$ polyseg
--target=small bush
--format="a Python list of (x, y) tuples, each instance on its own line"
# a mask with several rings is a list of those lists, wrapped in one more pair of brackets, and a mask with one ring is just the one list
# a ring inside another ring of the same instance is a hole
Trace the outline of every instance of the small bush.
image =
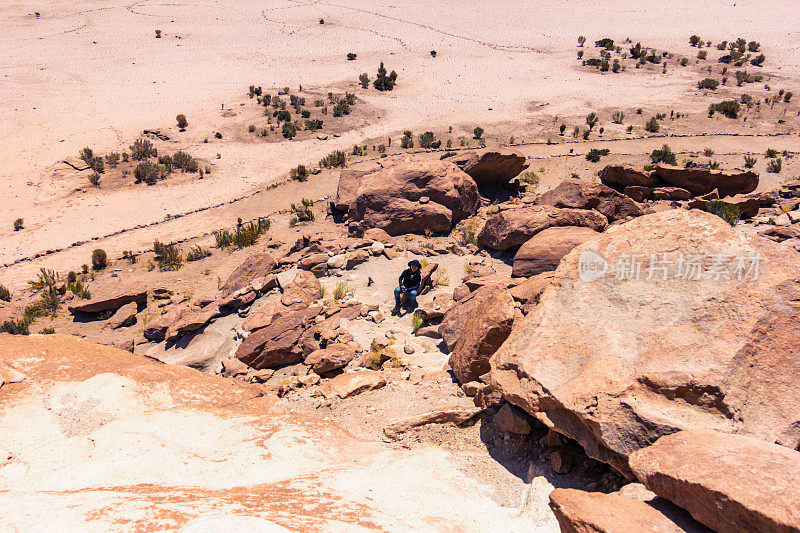
[(304, 165), (299, 165), (291, 169), (289, 175), (290, 179), (302, 182), (306, 181), (308, 177), (309, 173), (307, 169)]
[(160, 39), (162, 35), (162, 30), (158, 29), (155, 30), (155, 35), (157, 39)]
[(757, 56), (750, 61), (751, 65), (760, 67), (762, 65), (766, 58), (766, 56), (762, 53)]
[(200, 260), (211, 255), (209, 251), (203, 249), (198, 245), (189, 250), (189, 251), (186, 255), (186, 261), (191, 262)]
[(778, 150), (770, 148), (771, 149), (767, 149), (765, 153), (765, 157), (769, 158), (773, 158), (777, 157), (778, 153), (779, 153)]
[(667, 144), (664, 144), (660, 150), (658, 149), (652, 151), (650, 155), (651, 160), (652, 164), (665, 163), (672, 165), (677, 165), (676, 156), (671, 150)]
[(156, 256), (156, 263), (160, 271), (177, 270), (181, 268), (183, 260), (182, 254), (180, 249), (175, 243), (167, 244), (162, 243), (156, 239), (153, 246)]
[(710, 148), (705, 148), (704, 150), (704, 154), (706, 157), (710, 157), (714, 155), (714, 150)]
[(756, 163), (757, 162), (757, 158), (749, 156), (744, 156), (745, 163), (745, 167), (748, 168), (752, 168)]
[(323, 125), (323, 121), (319, 119), (309, 119), (311, 120), (306, 120), (305, 125), (306, 125), (306, 129), (310, 131), (315, 131), (321, 129)]
[(617, 111), (612, 114), (612, 122), (618, 124), (622, 124), (623, 122), (624, 116), (625, 118), (624, 112), (620, 111)]
[(13, 227), (14, 231), (19, 231), (24, 228), (24, 223), (22, 218), (16, 218), (13, 223)]
[(360, 84), (363, 89), (367, 89), (369, 85), (370, 79), (367, 73), (361, 73), (359, 77), (359, 82)]
[(355, 53), (348, 53), (347, 56), (346, 55), (348, 61), (351, 61), (356, 59), (357, 58), (357, 54)]
[(7, 289), (4, 285), (0, 284), (0, 301), (4, 301), (9, 302), (11, 301), (11, 294), (8, 288)]
[(458, 243), (463, 246), (471, 245), (477, 245), (477, 238), (479, 226), (478, 220), (472, 218), (465, 221), (459, 229), (458, 232)]
[(607, 50), (614, 50), (615, 48), (613, 39), (607, 38), (603, 38), (603, 39), (596, 41), (595, 44), (596, 47), (603, 48)]
[(709, 108), (709, 115), (712, 115), (714, 111), (718, 112), (729, 118), (736, 119), (741, 109), (740, 103), (735, 100), (726, 100), (715, 104), (711, 104)]
[(222, 134), (220, 132), (216, 132), (214, 135), (215, 138), (218, 139), (222, 139)]
[(335, 150), (337, 151), (332, 152), (320, 161), (320, 166), (324, 168), (346, 167), (346, 152), (339, 150)]
[(139, 161), (144, 160), (150, 157), (157, 157), (157, 151), (149, 140), (141, 138), (134, 141), (133, 145), (130, 146), (131, 158), (134, 160)]
[(411, 322), (412, 330), (415, 334), (423, 325), (424, 321), (422, 314), (417, 310), (413, 313)]
[(698, 50), (697, 58), (701, 60), (706, 60), (707, 58), (707, 51), (705, 50), (700, 50), (699, 52)]
[(297, 134), (298, 130), (297, 126), (291, 122), (284, 122), (282, 129), (282, 134), (284, 138), (291, 139)]
[(332, 293), (333, 301), (339, 301), (343, 299), (352, 295), (354, 291), (351, 285), (348, 281), (339, 281), (336, 285)]
[(188, 125), (188, 122), (184, 114), (178, 114), (176, 118), (177, 124), (180, 130), (184, 130)]
[(314, 203), (313, 200), (302, 198), (299, 206), (293, 203), (289, 206), (294, 214), (293, 218), (295, 225), (297, 222), (312, 221), (315, 219), (313, 208)]
[(660, 130), (660, 126), (656, 118), (657, 117), (651, 117), (651, 118), (645, 125), (644, 129), (648, 132), (655, 133), (659, 131)]
[(718, 200), (712, 200), (707, 202), (706, 203), (706, 210), (710, 213), (720, 217), (732, 226), (734, 226), (740, 217), (740, 209), (737, 205)]
[(387, 75), (387, 71), (382, 61), (380, 65), (377, 76), (373, 83), (374, 88), (380, 91), (389, 91), (393, 90), (396, 81), (397, 75), (394, 71), (389, 75)]
[(154, 185), (161, 176), (161, 168), (160, 166), (149, 161), (142, 161), (135, 167), (134, 171), (135, 183), (143, 182), (149, 185)]
[(107, 255), (105, 251), (101, 249), (95, 249), (92, 253), (91, 260), (92, 268), (95, 270), (101, 270), (107, 267)]
[(782, 169), (782, 161), (779, 157), (770, 161), (769, 161), (766, 168), (767, 172), (772, 173), (780, 173)]
[(28, 324), (23, 320), (9, 320), (11, 321), (6, 321), (0, 324), (0, 333), (8, 333), (14, 335), (29, 335), (29, 331)]
[(787, 91), (783, 96), (784, 101), (785, 103), (789, 103), (793, 95), (793, 92), (791, 91)]
[(719, 85), (718, 81), (712, 78), (706, 78), (698, 82), (698, 89), (705, 89), (716, 90)]
[(533, 187), (538, 186), (540, 179), (536, 173), (532, 171), (526, 171), (520, 174), (520, 179), (524, 182)]
[(593, 162), (599, 162), (601, 157), (609, 154), (611, 150), (607, 149), (591, 149), (585, 156), (588, 161)]
[(484, 133), (484, 129), (483, 128), (478, 126), (479, 127), (475, 127), (473, 131), (475, 140), (476, 139), (480, 139)]
[(427, 131), (419, 136), (419, 147), (426, 149), (430, 149), (435, 139), (433, 132)]
[(697, 46), (702, 43), (701, 37), (697, 35), (692, 35), (689, 40), (692, 47)]

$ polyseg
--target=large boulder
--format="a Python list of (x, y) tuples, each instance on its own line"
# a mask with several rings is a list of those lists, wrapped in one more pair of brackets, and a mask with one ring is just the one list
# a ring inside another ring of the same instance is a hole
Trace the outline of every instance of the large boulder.
[(648, 489), (689, 511), (695, 519), (720, 533), (747, 532), (800, 532), (800, 453), (762, 440), (740, 435), (731, 435), (713, 431), (693, 430), (680, 432), (660, 438), (654, 445), (635, 452), (630, 459), (630, 466), (636, 475)]
[(489, 359), (506, 339), (511, 331), (514, 318), (514, 302), (508, 291), (499, 288), (490, 292), (480, 305), (476, 305), (468, 316), (450, 357), (449, 363), (456, 378), (462, 383), (473, 381), (490, 370)]
[(485, 303), (494, 293), (497, 288), (505, 288), (498, 284), (492, 284), (481, 287), (475, 290), (465, 297), (459, 300), (445, 312), (444, 316), (439, 326), (439, 332), (449, 350), (453, 350), (473, 312), (482, 307)]
[(796, 280), (800, 264), (796, 253), (757, 236), (748, 241), (720, 218), (700, 211), (671, 210), (641, 217), (609, 229), (605, 234), (579, 246), (563, 259), (535, 309), (516, 323), (509, 337), (492, 359), (492, 378), (505, 398), (580, 443), (591, 457), (607, 462), (629, 477), (628, 455), (662, 436), (681, 429), (706, 428), (751, 434), (772, 442), (780, 439), (793, 447), (800, 434), (800, 404), (795, 401), (800, 391), (800, 359), (793, 356), (800, 338), (800, 284)]
[(642, 187), (651, 188), (657, 185), (658, 181), (649, 172), (637, 170), (629, 166), (623, 165), (608, 165), (600, 171), (599, 176), (602, 183), (607, 185), (616, 189), (624, 189), (627, 187)]
[(300, 339), (313, 323), (313, 319), (323, 310), (319, 305), (314, 307), (306, 307), (300, 310), (289, 312), (272, 321), (268, 326), (261, 328), (251, 333), (238, 348), (235, 355), (240, 361), (257, 370), (276, 367), (300, 362), (314, 350), (308, 349)]
[(670, 187), (676, 187), (688, 190), (693, 196), (701, 196), (718, 189), (719, 198), (752, 192), (758, 187), (759, 177), (755, 171), (737, 169), (729, 170), (714, 170), (702, 167), (690, 167), (686, 168), (672, 165), (659, 164), (653, 172), (654, 176), (661, 182)]
[[(432, 529), (522, 531), (531, 522), (530, 514), (514, 514), (474, 487), (476, 483), (437, 447), (420, 447), (412, 453), (351, 434), (328, 420), (272, 410), (277, 398), (259, 386), (165, 363), (67, 335), (0, 336), (0, 531), (184, 531), (276, 532), (293, 530), (316, 531), (428, 531)], [(420, 478), (425, 480), (425, 503), (420, 502)], [(546, 527), (556, 527), (554, 518), (545, 515)]]
[(574, 247), (600, 234), (590, 228), (582, 227), (552, 227), (539, 232), (521, 246), (514, 258), (512, 276), (517, 277), (528, 277), (545, 272), (555, 270), (563, 257), (569, 253)]
[(96, 313), (106, 311), (115, 311), (127, 304), (133, 302), (140, 304), (147, 302), (147, 289), (146, 284), (135, 282), (133, 283), (123, 283), (100, 290), (94, 291), (94, 296), (88, 300), (74, 300), (68, 307), (69, 313)]
[(407, 158), (397, 158), (380, 171), (364, 176), (348, 212), (348, 220), (358, 223), (363, 229), (379, 228), (391, 235), (410, 233), (421, 233), (427, 230), (438, 232), (449, 231), (454, 223), (475, 213), (479, 205), (477, 186), (473, 180), (452, 163), (443, 161), (414, 160)]
[(304, 308), (312, 303), (322, 297), (322, 287), (320, 282), (316, 276), (310, 271), (300, 270), (289, 284), (285, 288), (281, 298), (281, 303), (285, 306), (296, 309)]
[(572, 226), (587, 227), (596, 231), (601, 231), (605, 229), (608, 223), (607, 218), (599, 212), (594, 210), (561, 208), (545, 205), (518, 207), (504, 210), (488, 219), (478, 236), (479, 245), (492, 249), (505, 251), (520, 246), (534, 235), (549, 227)]
[(254, 280), (266, 276), (277, 268), (277, 262), (271, 254), (264, 252), (259, 252), (248, 257), (227, 279), (220, 289), (223, 297), (226, 297), (250, 284)]
[(373, 171), (368, 171), (349, 169), (343, 169), (340, 174), (336, 195), (331, 205), (338, 211), (347, 211), (357, 195), (357, 191), (364, 176)]
[(580, 180), (569, 179), (562, 182), (555, 188), (542, 194), (537, 200), (538, 204), (564, 208), (593, 209), (605, 215), (610, 222), (643, 215), (643, 211), (630, 197), (600, 183), (590, 183)]
[(528, 167), (525, 156), (515, 153), (485, 152), (481, 154), (472, 151), (468, 151), (452, 156), (451, 161), (472, 178), (478, 186), (493, 185), (506, 185)]

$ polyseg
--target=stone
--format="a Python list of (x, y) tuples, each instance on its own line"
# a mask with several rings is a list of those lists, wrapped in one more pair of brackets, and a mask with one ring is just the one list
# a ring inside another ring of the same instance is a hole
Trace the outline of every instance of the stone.
[(548, 205), (561, 208), (590, 209), (596, 210), (606, 216), (609, 222), (643, 215), (642, 209), (629, 197), (601, 183), (590, 184), (582, 180), (567, 179), (563, 181), (555, 188), (542, 194), (536, 202), (541, 205)]
[(183, 306), (172, 306), (163, 314), (146, 324), (142, 335), (148, 340), (157, 342), (164, 340), (169, 327), (178, 321), (183, 313), (187, 308)]
[(535, 206), (517, 207), (502, 211), (488, 219), (478, 236), (478, 241), (480, 245), (491, 249), (504, 251), (521, 246), (526, 241), (544, 229), (557, 226), (578, 226), (587, 227), (599, 232), (605, 229), (608, 223), (604, 215), (595, 210), (559, 208), (543, 205)]
[(716, 189), (720, 198), (753, 192), (757, 187), (760, 179), (756, 172), (737, 169), (729, 170), (716, 170), (700, 167), (690, 167), (686, 168), (672, 165), (659, 164), (652, 173), (659, 181), (667, 186), (686, 189), (694, 196), (706, 195)]
[(652, 198), (656, 200), (688, 200), (692, 197), (692, 193), (685, 189), (678, 187), (657, 187), (652, 189)]
[(528, 421), (520, 414), (516, 410), (517, 408), (513, 407), (509, 404), (505, 404), (494, 416), (492, 419), (500, 431), (523, 435), (528, 435), (531, 431), (531, 427)]
[(628, 196), (633, 200), (637, 202), (642, 202), (651, 199), (653, 195), (653, 188), (633, 185), (624, 187), (624, 194)]
[(465, 383), (461, 386), (462, 390), (466, 396), (470, 397), (474, 397), (477, 393), (480, 387), (482, 386), (480, 382), (476, 381)]
[(561, 474), (569, 473), (574, 463), (574, 459), (566, 449), (559, 449), (548, 454), (548, 458), (551, 467), (554, 472)]
[(450, 160), (473, 179), (479, 187), (490, 185), (508, 186), (509, 182), (528, 167), (525, 156), (515, 153), (485, 152), (479, 154), (472, 151), (468, 151), (457, 154)]
[(343, 399), (371, 390), (379, 389), (386, 385), (386, 381), (380, 372), (369, 370), (360, 370), (355, 372), (343, 373), (324, 383), (318, 389), (318, 393), (327, 398), (333, 398), (337, 397)]
[(249, 306), (254, 302), (257, 297), (257, 293), (248, 285), (243, 288), (238, 290), (219, 300), (218, 305), (221, 308), (236, 309)]
[(543, 272), (543, 273), (531, 276), (523, 283), (509, 289), (509, 293), (514, 300), (525, 304), (530, 303), (536, 304), (544, 290), (548, 287), (554, 276), (554, 272)]
[(436, 409), (411, 416), (395, 420), (385, 427), (383, 431), (385, 436), (390, 439), (395, 440), (401, 435), (417, 427), (432, 424), (443, 424), (447, 423), (462, 424), (468, 421), (483, 410), (479, 408), (465, 407), (446, 407), (444, 408)]
[(572, 249), (590, 239), (599, 235), (595, 230), (583, 227), (552, 227), (539, 232), (521, 246), (514, 257), (512, 276), (517, 277), (529, 277), (549, 271), (555, 270), (563, 257), (569, 253)]
[[(437, 232), (449, 231), (454, 223), (476, 213), (479, 203), (477, 187), (473, 180), (452, 163), (445, 161), (415, 160), (402, 155), (391, 159), (382, 170), (364, 176), (358, 189), (356, 199), (351, 203), (348, 213), (349, 220), (360, 224), (363, 229), (379, 228), (394, 236), (409, 233), (422, 233), (427, 230)], [(424, 195), (431, 200), (426, 204), (421, 204), (417, 201)]]
[(112, 329), (117, 329), (123, 327), (127, 327), (135, 324), (137, 320), (138, 306), (136, 302), (131, 302), (119, 308), (109, 319), (108, 324)]
[(377, 241), (372, 243), (370, 247), (370, 251), (373, 256), (377, 256), (382, 254), (384, 252), (385, 246), (383, 243)]
[(403, 349), (405, 354), (410, 355), (414, 353), (415, 353), (415, 349), (413, 345), (409, 344), (405, 344)]
[(760, 231), (759, 235), (766, 237), (777, 242), (781, 242), (785, 240), (800, 238), (800, 224), (794, 224), (796, 225), (780, 226), (771, 227), (765, 230)]
[(304, 361), (305, 364), (310, 366), (315, 373), (320, 374), (324, 374), (344, 367), (355, 357), (356, 351), (352, 346), (345, 344), (330, 343), (324, 348), (313, 352), (308, 355)]
[(281, 298), (281, 303), (285, 306), (292, 308), (302, 308), (306, 307), (322, 297), (322, 287), (320, 282), (314, 274), (309, 271), (302, 270), (297, 273), (292, 282), (287, 285)]
[(642, 483), (650, 490), (687, 510), (697, 520), (712, 529), (721, 533), (745, 531), (764, 532), (787, 531), (800, 531), (800, 483), (800, 452), (748, 436), (727, 434), (708, 430), (686, 430), (662, 437), (652, 445), (633, 453), (630, 458), (630, 467)]
[(771, 223), (777, 226), (789, 226), (792, 224), (792, 220), (790, 218), (788, 213), (784, 213), (780, 215), (775, 217), (771, 221)]
[(438, 330), (439, 326), (437, 325), (431, 325), (427, 326), (424, 326), (418, 329), (415, 333), (416, 336), (432, 338), (433, 339), (442, 339), (441, 335)]
[(267, 276), (277, 268), (277, 262), (271, 254), (264, 252), (260, 252), (252, 255), (245, 260), (228, 278), (220, 288), (221, 294), (225, 297), (249, 285), (253, 280)]
[(320, 306), (316, 306), (288, 312), (265, 327), (252, 332), (236, 350), (236, 357), (249, 366), (257, 370), (265, 368), (274, 368), (288, 364), (298, 363), (314, 350), (303, 346), (301, 338), (313, 323), (313, 319), (323, 310)]
[(460, 383), (464, 383), (475, 380), (481, 375), (490, 370), (489, 359), (506, 339), (510, 333), (514, 318), (514, 303), (512, 298), (506, 290), (498, 288), (488, 293), (472, 310), (466, 318), (462, 330), (454, 346), (449, 359), (449, 363), (456, 378)]
[(335, 255), (331, 257), (327, 260), (327, 265), (328, 269), (341, 269), (345, 267), (347, 260), (347, 256), (344, 254), (338, 254), (340, 255)]
[(339, 211), (347, 211), (356, 197), (358, 189), (364, 176), (368, 175), (372, 171), (367, 171), (348, 169), (341, 169), (336, 196), (332, 202), (332, 206)]
[(550, 493), (550, 506), (555, 514), (563, 533), (620, 533), (643, 532), (668, 533), (706, 533), (705, 528), (693, 521), (690, 517), (680, 516), (675, 521), (673, 512), (672, 516), (666, 514), (656, 507), (647, 503), (615, 494), (606, 494), (598, 492), (587, 492), (575, 489), (558, 488)]
[(379, 242), (387, 246), (396, 246), (396, 240), (385, 231), (379, 228), (370, 228), (364, 231), (364, 239)]
[(187, 333), (201, 329), (212, 320), (222, 314), (218, 304), (213, 303), (201, 308), (189, 308), (182, 313), (179, 320), (170, 326), (165, 336), (165, 340), (169, 341), (178, 339)]
[(634, 186), (651, 188), (657, 185), (657, 180), (649, 173), (645, 171), (640, 171), (625, 165), (608, 165), (600, 171), (599, 176), (602, 183), (612, 188), (623, 189), (630, 186)]
[(494, 294), (495, 289), (499, 288), (498, 285), (487, 285), (471, 293), (467, 296), (460, 300), (446, 312), (439, 327), (439, 332), (446, 345), (449, 350), (453, 350), (464, 329), (466, 323), (472, 314), (474, 310), (478, 309), (486, 300)]
[(127, 304), (133, 302), (140, 304), (146, 303), (147, 299), (147, 287), (142, 283), (121, 283), (113, 286), (107, 286), (100, 290), (92, 289), (93, 297), (88, 300), (74, 300), (68, 307), (69, 313), (96, 313), (106, 311), (115, 311)]
[[(774, 443), (800, 416), (800, 405), (794, 400), (800, 393), (800, 359), (791, 356), (800, 340), (800, 309), (790, 302), (800, 301), (800, 256), (759, 236), (747, 238), (737, 233), (723, 219), (700, 211), (675, 209), (633, 219), (574, 249), (562, 261), (539, 302), (524, 318), (514, 324), (511, 334), (491, 359), (492, 381), (506, 400), (581, 444), (590, 457), (606, 462), (630, 479), (627, 457), (639, 448), (679, 429), (710, 429), (754, 435)], [(718, 279), (706, 265), (702, 279), (684, 279), (677, 273), (679, 254), (707, 256), (729, 253), (731, 270), (737, 257), (760, 260), (762, 267), (756, 280), (753, 271)], [(635, 253), (645, 258), (640, 279), (616, 274), (618, 258)], [(583, 252), (596, 262), (598, 257), (608, 262), (606, 274), (581, 279)], [(649, 257), (664, 259), (664, 252), (670, 265), (665, 278), (657, 272), (648, 282)]]
[(345, 267), (348, 271), (358, 265), (368, 261), (370, 256), (369, 253), (362, 249), (358, 249), (351, 252), (347, 254), (347, 258)]
[(452, 296), (446, 293), (440, 293), (435, 295), (432, 299), (420, 305), (416, 310), (426, 322), (434, 321), (443, 318), (445, 313), (455, 304)]
[(242, 324), (242, 330), (250, 332), (260, 329), (269, 325), (275, 316), (278, 305), (274, 302), (269, 302), (255, 312), (252, 312)]

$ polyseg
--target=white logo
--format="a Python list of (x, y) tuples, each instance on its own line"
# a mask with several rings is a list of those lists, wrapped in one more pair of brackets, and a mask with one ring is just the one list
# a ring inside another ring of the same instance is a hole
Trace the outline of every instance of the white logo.
[(591, 250), (585, 250), (580, 253), (578, 267), (580, 280), (587, 283), (595, 281), (604, 277), (608, 270), (608, 263), (603, 257), (596, 252)]

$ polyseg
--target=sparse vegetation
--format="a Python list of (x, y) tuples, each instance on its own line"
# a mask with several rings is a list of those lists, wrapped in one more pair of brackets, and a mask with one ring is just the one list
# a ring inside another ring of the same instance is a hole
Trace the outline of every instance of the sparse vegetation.
[(765, 153), (765, 157), (770, 158), (775, 158), (779, 154), (778, 150), (770, 148), (768, 149), (767, 149)]
[(387, 75), (387, 71), (383, 62), (381, 62), (378, 71), (377, 76), (373, 83), (374, 88), (380, 91), (389, 91), (393, 90), (397, 76), (396, 72), (392, 71), (392, 73)]
[(191, 262), (200, 260), (211, 255), (211, 252), (202, 248), (198, 244), (197, 246), (192, 247), (186, 255), (186, 261)]
[(157, 157), (157, 151), (150, 141), (146, 139), (139, 138), (129, 147), (132, 160), (139, 161), (144, 160), (150, 157)]
[(367, 73), (362, 73), (359, 77), (359, 82), (360, 84), (363, 89), (367, 89), (369, 85), (370, 81), (370, 79)]
[(220, 230), (214, 232), (217, 247), (223, 249), (228, 247), (241, 248), (254, 245), (260, 236), (268, 231), (271, 225), (271, 221), (265, 217), (260, 217), (256, 220), (243, 224), (240, 219), (236, 227), (233, 231), (227, 230)]
[(646, 123), (644, 127), (645, 131), (652, 133), (656, 133), (660, 130), (660, 126), (658, 122), (656, 117), (651, 117), (651, 119)]
[(458, 230), (458, 243), (463, 246), (473, 245), (477, 245), (477, 238), (479, 226), (478, 220), (471, 218), (462, 223), (462, 224)]
[(350, 52), (352, 53), (348, 53), (347, 56), (346, 55), (348, 61), (352, 61), (357, 59), (357, 55), (358, 54)]
[(539, 183), (540, 178), (535, 172), (531, 171), (525, 171), (520, 174), (520, 179), (527, 184), (535, 188)]
[(753, 168), (757, 161), (757, 158), (749, 156), (744, 156), (745, 163), (745, 167), (748, 168)]
[(11, 301), (11, 294), (8, 288), (1, 284), (0, 285), (0, 301), (4, 301), (9, 302)]
[(712, 116), (715, 111), (720, 113), (729, 118), (736, 119), (741, 109), (740, 103), (735, 100), (727, 100), (714, 104), (709, 105), (709, 116)]
[(706, 203), (706, 210), (710, 213), (720, 217), (732, 226), (734, 226), (740, 217), (740, 209), (737, 205), (718, 200), (712, 200), (707, 202)]
[(705, 89), (716, 90), (719, 85), (718, 81), (712, 78), (706, 78), (698, 82), (698, 89)]
[(106, 252), (102, 249), (95, 249), (92, 253), (91, 260), (92, 268), (95, 270), (101, 270), (106, 268), (107, 264), (107, 256)]
[(291, 169), (289, 175), (290, 179), (302, 182), (306, 181), (308, 177), (309, 173), (307, 169), (304, 165), (299, 165)]
[(282, 127), (282, 134), (284, 138), (288, 139), (292, 139), (297, 135), (298, 129), (296, 125), (292, 122), (285, 122)]
[(782, 169), (782, 159), (776, 158), (769, 161), (766, 167), (766, 171), (770, 173), (780, 173)]
[(183, 258), (181, 250), (175, 243), (167, 244), (162, 243), (156, 239), (153, 246), (156, 256), (156, 264), (161, 271), (177, 270), (181, 268), (183, 262)]
[(339, 301), (351, 296), (352, 296), (354, 290), (350, 282), (346, 281), (339, 281), (335, 286), (332, 292), (332, 296), (335, 301)]
[(312, 199), (301, 198), (301, 205), (291, 204), (291, 211), (295, 214), (290, 220), (290, 226), (295, 226), (298, 222), (313, 221), (315, 218), (313, 208), (314, 203)]
[(320, 162), (320, 166), (324, 168), (346, 167), (346, 152), (339, 150), (335, 150), (337, 151), (332, 152), (323, 158)]
[(714, 155), (714, 150), (710, 148), (705, 148), (704, 150), (704, 154), (706, 157), (710, 157)]
[(415, 310), (412, 316), (411, 322), (412, 330), (415, 334), (423, 325), (424, 321), (422, 314), (417, 310)]
[(670, 147), (666, 144), (664, 144), (661, 149), (657, 149), (652, 151), (650, 155), (650, 158), (653, 165), (660, 163), (666, 163), (672, 165), (677, 165), (676, 154), (671, 151)]
[(591, 149), (585, 156), (586, 160), (593, 162), (599, 162), (601, 157), (609, 154), (611, 150), (607, 149)]
[(618, 124), (622, 124), (625, 116), (623, 111), (617, 111), (612, 114), (612, 122)]
[(473, 131), (475, 140), (476, 139), (481, 139), (484, 133), (484, 129), (482, 127), (478, 126), (479, 127), (475, 127)]
[(149, 185), (155, 184), (162, 176), (162, 167), (160, 165), (147, 161), (142, 161), (135, 167), (134, 171), (135, 183), (143, 182)]
[(181, 131), (185, 130), (188, 125), (188, 122), (184, 114), (178, 114), (176, 118), (177, 124), (179, 128)]

